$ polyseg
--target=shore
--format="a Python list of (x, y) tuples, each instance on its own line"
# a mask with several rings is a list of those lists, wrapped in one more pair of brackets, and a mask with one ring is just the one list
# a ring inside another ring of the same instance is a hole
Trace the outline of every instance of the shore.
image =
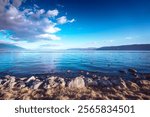
[[(133, 69), (129, 69), (128, 72), (129, 70), (130, 75), (124, 75), (117, 77), (113, 78), (105, 76), (96, 76), (92, 75), (92, 77), (89, 77), (82, 75), (72, 78), (68, 78), (57, 76), (51, 76), (47, 75), (43, 77), (37, 75), (29, 77), (18, 77), (7, 75), (3, 77), (0, 78), (0, 99), (3, 100), (38, 100), (36, 99), (45, 100), (96, 100), (146, 100), (150, 100), (150, 74), (143, 74), (138, 75), (137, 71)], [(121, 74), (125, 74), (125, 72), (120, 70)], [(86, 73), (87, 75), (91, 73)], [(68, 71), (66, 72), (70, 72), (72, 71)]]

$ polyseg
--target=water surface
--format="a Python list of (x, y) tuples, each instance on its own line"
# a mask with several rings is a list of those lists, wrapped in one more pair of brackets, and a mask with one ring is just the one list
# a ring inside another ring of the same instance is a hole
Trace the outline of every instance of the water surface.
[(67, 50), (63, 50), (65, 51), (44, 52), (32, 52), (4, 53), (0, 53), (0, 73), (11, 74), (15, 75), (20, 74), (24, 75), (37, 74), (61, 73), (68, 71), (66, 70), (71, 70), (75, 72), (82, 70), (94, 72), (99, 72), (106, 73), (117, 74), (119, 70), (122, 70), (130, 68), (134, 68), (138, 70), (139, 72), (144, 73), (150, 73), (150, 52), (148, 51), (93, 51), (95, 50), (87, 51)]

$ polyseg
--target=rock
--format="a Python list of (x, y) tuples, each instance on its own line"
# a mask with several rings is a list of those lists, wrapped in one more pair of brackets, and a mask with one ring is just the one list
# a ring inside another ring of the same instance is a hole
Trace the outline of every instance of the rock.
[(32, 87), (30, 88), (37, 89), (42, 88), (43, 84), (44, 83), (40, 81), (38, 82), (34, 82)]
[(16, 78), (16, 77), (8, 75), (6, 75), (5, 78), (11, 82), (15, 82)]
[(89, 75), (91, 73), (87, 72), (86, 71), (86, 75)]
[(128, 73), (124, 70), (120, 70), (118, 71), (122, 74), (126, 74)]
[(22, 100), (33, 100), (31, 96), (26, 94), (27, 95), (24, 95), (22, 96)]
[(58, 78), (53, 76), (51, 77), (50, 78), (49, 76), (48, 81), (53, 81)]
[(70, 73), (71, 71), (72, 70), (67, 70), (67, 73)]
[(0, 81), (0, 86), (2, 84), (3, 80), (1, 78)]
[(64, 96), (60, 95), (62, 96), (58, 96), (57, 95), (56, 100), (69, 100), (69, 97), (68, 96)]
[(109, 80), (109, 77), (103, 76), (105, 77), (102, 77), (103, 80)]
[(59, 84), (55, 82), (50, 82), (47, 86), (46, 88), (54, 88), (58, 86)]
[(12, 76), (9, 75), (6, 75), (5, 78), (8, 79)]
[(81, 77), (76, 77), (75, 79), (71, 80), (71, 81), (68, 85), (69, 88), (79, 88), (77, 89), (85, 88), (85, 83), (83, 78)]
[(31, 95), (33, 98), (34, 99), (42, 99), (44, 96), (44, 90), (40, 89), (36, 90), (33, 90), (31, 94)]
[(140, 89), (140, 88), (137, 84), (130, 81), (129, 81), (126, 83), (129, 89), (130, 90), (135, 91), (139, 91)]
[(110, 79), (111, 83), (115, 86), (116, 86), (120, 85), (122, 78), (118, 79), (112, 79), (114, 78)]
[(3, 83), (3, 87), (9, 87), (10, 80), (9, 82), (9, 80)]
[(26, 87), (22, 88), (21, 87), (20, 92), (21, 94), (28, 93), (29, 89)]
[(97, 82), (98, 82), (98, 86), (103, 87), (111, 87), (112, 85), (112, 83), (108, 80), (102, 79), (98, 79)]
[(65, 78), (59, 78), (54, 81), (60, 84), (58, 85), (61, 87), (65, 87), (66, 83), (64, 79)]
[(139, 83), (141, 85), (149, 86), (148, 85), (150, 86), (150, 81), (148, 80), (140, 80)]
[(129, 68), (128, 71), (133, 74), (137, 73), (137, 70), (133, 69), (134, 68)]
[(64, 79), (64, 78), (50, 77), (48, 78), (48, 82), (47, 86), (44, 87), (47, 88), (54, 88), (58, 86), (61, 87), (65, 87), (66, 83)]
[(13, 86), (17, 88), (22, 88), (26, 87), (25, 83), (23, 82), (18, 82)]
[(14, 88), (14, 87), (16, 84), (16, 82), (10, 82), (9, 87), (10, 89)]
[(10, 78), (10, 82), (15, 82), (16, 81), (16, 77), (12, 76)]
[(22, 78), (18, 78), (20, 79), (18, 80), (25, 81), (28, 79), (26, 77)]
[(97, 81), (95, 81), (90, 78), (85, 78), (85, 85), (88, 86), (97, 87), (98, 85)]
[(126, 82), (125, 81), (121, 79), (120, 85), (119, 86), (123, 89), (127, 89)]
[(150, 81), (150, 74), (143, 74), (144, 78), (149, 79)]
[(12, 99), (14, 97), (13, 93), (9, 92), (4, 92), (3, 97), (3, 99), (8, 100)]
[(51, 97), (53, 95), (53, 91), (49, 89), (44, 93), (49, 97)]
[(94, 78), (96, 78), (98, 76), (94, 74), (94, 75), (91, 76)]
[(85, 84), (86, 86), (90, 86), (93, 82), (94, 81), (90, 78), (86, 78), (85, 80)]
[(33, 76), (29, 78), (26, 82), (27, 83), (31, 81), (33, 81), (37, 79)]

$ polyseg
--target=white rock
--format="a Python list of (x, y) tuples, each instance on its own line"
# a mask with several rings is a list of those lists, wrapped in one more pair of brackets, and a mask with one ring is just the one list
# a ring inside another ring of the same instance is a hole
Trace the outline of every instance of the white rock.
[(10, 90), (11, 89), (15, 87), (14, 86), (16, 85), (16, 82), (11, 82), (9, 85)]
[(43, 82), (35, 82), (32, 87), (34, 89), (38, 89), (42, 86)]
[(28, 82), (36, 80), (37, 79), (33, 76), (29, 78), (26, 82), (28, 83)]
[(127, 89), (126, 82), (123, 80), (121, 80), (120, 85), (121, 88), (123, 89)]
[(15, 82), (16, 81), (16, 77), (12, 76), (10, 78), (10, 82)]
[(75, 79), (71, 80), (71, 81), (68, 85), (69, 88), (80, 88), (78, 89), (82, 88), (85, 88), (85, 84), (84, 79), (80, 77), (76, 77)]
[(12, 76), (9, 75), (6, 75), (5, 78), (8, 79)]

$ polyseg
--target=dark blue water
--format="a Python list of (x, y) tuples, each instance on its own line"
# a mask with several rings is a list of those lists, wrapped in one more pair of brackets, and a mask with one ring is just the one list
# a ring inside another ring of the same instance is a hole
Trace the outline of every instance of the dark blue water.
[(122, 70), (130, 68), (134, 68), (138, 70), (139, 72), (144, 73), (150, 73), (150, 52), (148, 51), (86, 51), (64, 50), (66, 51), (61, 51), (45, 53), (28, 52), (12, 53), (0, 53), (0, 73), (13, 74), (13, 75), (22, 74), (26, 75), (35, 74), (43, 74), (48, 73), (46, 74), (57, 72), (57, 73), (62, 72), (66, 72), (67, 70), (71, 70), (75, 72), (82, 70), (94, 72), (111, 73), (118, 73), (118, 70)]

